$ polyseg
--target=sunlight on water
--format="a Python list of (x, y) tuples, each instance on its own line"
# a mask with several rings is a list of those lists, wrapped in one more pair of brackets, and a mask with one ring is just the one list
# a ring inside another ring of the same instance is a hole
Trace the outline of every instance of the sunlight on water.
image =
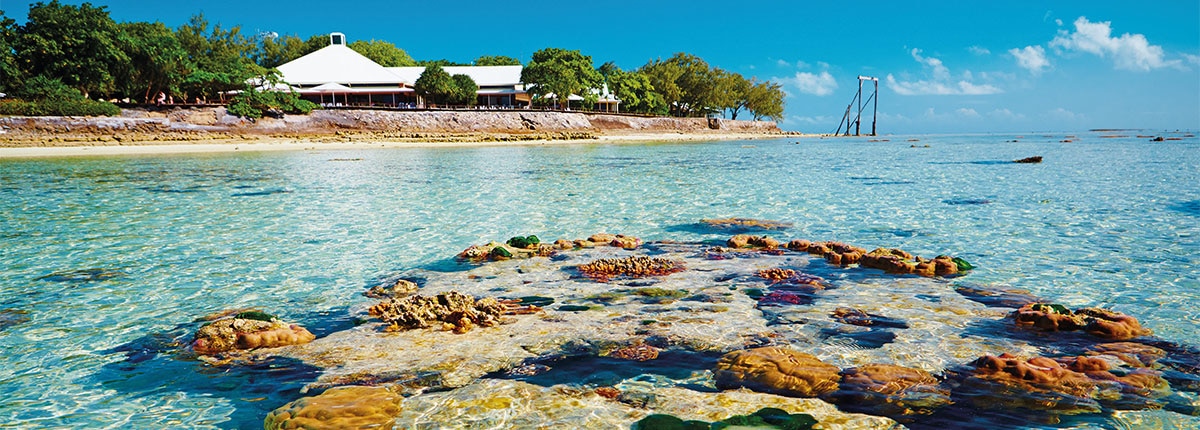
[[(224, 375), (194, 360), (157, 357), (192, 334), (180, 328), (203, 315), (229, 308), (260, 307), (307, 326), (320, 336), (351, 326), (346, 310), (367, 302), (359, 293), (380, 279), (408, 269), (436, 269), (465, 247), (522, 234), (576, 238), (603, 231), (639, 236), (647, 240), (724, 240), (729, 236), (691, 227), (700, 219), (736, 216), (793, 222), (784, 237), (843, 241), (866, 247), (900, 247), (923, 256), (958, 255), (979, 267), (959, 283), (1018, 287), (1072, 307), (1097, 305), (1133, 315), (1163, 340), (1200, 345), (1200, 148), (1195, 140), (1150, 143), (1140, 139), (1091, 139), (1059, 144), (1060, 137), (1021, 138), (989, 136), (920, 136), (921, 142), (817, 139), (682, 144), (533, 146), (17, 160), (0, 161), (0, 312), (0, 425), (16, 427), (160, 428), (179, 427), (257, 427), (267, 412), (295, 398), (300, 387), (314, 380), (319, 369), (286, 359)], [(925, 354), (937, 344), (903, 336), (886, 348), (897, 357)], [(1164, 412), (1125, 413), (1116, 421), (1135, 428), (1144, 422), (1179, 422)], [(860, 345), (836, 338), (822, 354), (853, 358)], [(891, 299), (845, 290), (837, 293), (869, 305)], [(1032, 154), (1046, 157), (1040, 165), (1006, 163)], [(917, 282), (910, 290), (916, 297), (927, 287)]]

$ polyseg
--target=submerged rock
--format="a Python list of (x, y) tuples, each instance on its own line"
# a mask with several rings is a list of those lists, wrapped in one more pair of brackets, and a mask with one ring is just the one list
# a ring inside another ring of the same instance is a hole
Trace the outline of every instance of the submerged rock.
[(685, 270), (683, 263), (663, 258), (640, 256), (631, 256), (622, 258), (609, 258), (596, 260), (586, 264), (578, 266), (578, 270), (588, 277), (603, 282), (615, 277), (622, 276), (635, 278), (653, 276), (664, 276)]
[(886, 364), (869, 364), (843, 370), (841, 382), (837, 391), (826, 394), (822, 398), (835, 403), (845, 410), (886, 416), (903, 422), (912, 420), (915, 416), (932, 414), (936, 409), (952, 403), (949, 390), (941, 386), (939, 380), (924, 370)]
[(793, 227), (792, 223), (778, 221), (747, 218), (738, 218), (707, 219), (701, 219), (700, 223), (716, 229), (740, 231), (757, 229), (764, 230), (781, 230)]
[(1033, 303), (1021, 307), (1010, 315), (1018, 326), (1031, 327), (1044, 331), (1065, 331), (1084, 330), (1091, 335), (1112, 340), (1126, 340), (1151, 334), (1150, 330), (1142, 328), (1136, 318), (1118, 312), (1097, 308), (1086, 308), (1074, 311), (1061, 305), (1042, 303)]
[(989, 286), (957, 286), (955, 291), (967, 298), (990, 307), (997, 307), (1016, 308), (1043, 301), (1027, 290)]
[(734, 248), (752, 248), (770, 250), (774, 250), (780, 246), (780, 242), (772, 238), (765, 236), (755, 236), (743, 234), (739, 234), (734, 236), (727, 241), (727, 246)]
[(967, 270), (974, 267), (962, 259), (946, 256), (938, 256), (931, 260), (920, 258), (898, 249), (879, 248), (861, 256), (860, 266), (865, 267), (879, 269), (889, 273), (900, 274), (913, 274), (926, 277), (955, 275), (960, 273), (960, 267)]
[(259, 312), (242, 312), (228, 318), (219, 319), (202, 326), (197, 332), (192, 343), (192, 348), (197, 354), (210, 355), (237, 350), (244, 350), (302, 344), (314, 340), (316, 336), (300, 326), (283, 322), (272, 316)]
[(269, 413), (264, 420), (264, 428), (268, 430), (295, 429), (355, 429), (374, 428), (386, 429), (394, 426), (396, 416), (400, 414), (404, 397), (384, 387), (346, 386), (332, 388), (317, 396), (305, 397), (289, 403)]
[(1005, 353), (998, 356), (986, 355), (969, 364), (963, 372), (957, 375), (959, 386), (954, 389), (955, 396), (968, 398), (975, 407), (987, 409), (1006, 409), (1015, 408), (1059, 414), (1100, 413), (1100, 406), (1092, 397), (1096, 390), (1096, 383), (1086, 375), (1072, 370), (1052, 359), (1044, 357), (1022, 358)]
[(822, 362), (814, 356), (788, 349), (777, 347), (765, 347), (732, 352), (719, 359), (714, 372), (715, 383), (718, 389), (726, 389), (747, 388), (754, 391), (796, 397), (814, 397), (836, 390), (840, 379), (839, 369), (835, 366)]
[(394, 298), (377, 304), (369, 309), (369, 314), (382, 320), (389, 325), (388, 330), (396, 330), (426, 328), (436, 323), (442, 323), (456, 333), (464, 333), (477, 325), (487, 327), (498, 325), (501, 317), (507, 310), (506, 306), (493, 298), (482, 298), (477, 300), (470, 296), (454, 291), (431, 296), (416, 295), (399, 299)]
[(390, 298), (398, 298), (416, 294), (418, 290), (418, 285), (412, 281), (404, 279), (399, 279), (393, 282), (378, 285), (363, 293), (366, 297), (379, 299)]
[(1033, 156), (1020, 159), (1012, 161), (1015, 163), (1024, 163), (1028, 164), (1037, 163), (1041, 163), (1044, 157), (1041, 156)]

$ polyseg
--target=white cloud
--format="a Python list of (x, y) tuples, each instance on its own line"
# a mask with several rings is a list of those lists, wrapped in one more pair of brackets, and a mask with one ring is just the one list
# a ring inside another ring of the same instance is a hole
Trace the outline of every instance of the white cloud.
[(792, 65), (788, 62), (782, 59), (778, 59), (777, 61), (777, 65), (781, 67), (787, 67)]
[(835, 117), (823, 115), (813, 116), (796, 116), (794, 115), (786, 117), (783, 123), (789, 125), (802, 124), (809, 125), (834, 126), (838, 124), (840, 117), (835, 118)]
[(982, 56), (985, 55), (990, 55), (991, 51), (985, 48), (975, 45), (972, 46), (968, 47), (968, 51), (973, 54)]
[(833, 76), (827, 71), (823, 71), (817, 74), (806, 72), (797, 72), (794, 77), (779, 79), (782, 81), (789, 84), (799, 92), (819, 96), (824, 96), (832, 94), (838, 87), (837, 83)]
[(1080, 51), (1104, 57), (1111, 57), (1115, 68), (1131, 70), (1143, 71), (1181, 65), (1179, 60), (1165, 60), (1162, 46), (1150, 45), (1145, 35), (1125, 33), (1118, 37), (1112, 37), (1111, 21), (1091, 23), (1086, 17), (1081, 16), (1074, 23), (1074, 32), (1059, 30), (1058, 35), (1048, 44), (1052, 47), (1068, 51)]
[(975, 109), (971, 108), (960, 108), (955, 111), (959, 116), (971, 118), (977, 118), (981, 116)]
[(1036, 75), (1041, 73), (1042, 69), (1050, 67), (1050, 61), (1046, 58), (1044, 48), (1040, 46), (1027, 46), (1024, 48), (1014, 48), (1007, 51), (1015, 57), (1019, 66), (1028, 70), (1032, 73)]
[(1060, 107), (1053, 110), (1047, 112), (1050, 117), (1058, 120), (1069, 121), (1077, 121), (1081, 120), (1086, 119), (1085, 115), (1072, 112)]
[(892, 90), (901, 95), (983, 95), (1001, 93), (1000, 89), (989, 84), (976, 84), (972, 82), (972, 75), (969, 70), (963, 73), (963, 79), (955, 80), (949, 70), (939, 58), (921, 56), (921, 50), (915, 48), (910, 51), (912, 57), (927, 68), (933, 79), (909, 81), (899, 81), (890, 73), (886, 78), (886, 83)]
[(1064, 24), (1062, 20), (1060, 19), (1055, 19), (1055, 21), (1056, 25), (1061, 27)]
[(1190, 63), (1194, 65), (1200, 65), (1200, 55), (1196, 55), (1184, 53), (1182, 55), (1186, 61), (1186, 62)]
[(1010, 110), (1006, 108), (998, 108), (988, 113), (988, 116), (994, 118), (998, 119), (1017, 120), (1021, 120), (1025, 118), (1025, 116), (1021, 114), (1014, 113)]

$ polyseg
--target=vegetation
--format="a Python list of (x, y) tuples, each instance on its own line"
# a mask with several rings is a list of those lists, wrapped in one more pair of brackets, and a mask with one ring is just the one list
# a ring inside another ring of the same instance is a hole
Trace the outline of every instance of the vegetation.
[(599, 87), (602, 83), (603, 77), (592, 67), (592, 58), (581, 54), (579, 50), (568, 50), (557, 48), (545, 48), (534, 53), (529, 64), (522, 69), (521, 80), (526, 83), (528, 91), (536, 101), (561, 103), (573, 94), (580, 95), (586, 99), (590, 97), (594, 101), (598, 97), (589, 90)]
[(369, 41), (364, 41), (358, 40), (349, 44), (348, 47), (365, 56), (375, 62), (384, 67), (399, 67), (418, 66), (417, 62), (404, 51), (390, 42), (373, 40)]
[[(55, 0), (31, 4), (25, 24), (18, 24), (0, 11), (0, 92), (7, 93), (2, 112), (53, 115), (115, 114), (120, 111), (110, 104), (85, 102), (90, 99), (151, 103), (163, 98), (191, 102), (224, 101), (232, 93), (230, 111), (252, 118), (290, 112), (306, 112), (314, 108), (290, 92), (276, 93), (248, 82), (266, 83), (279, 78), (273, 68), (329, 45), (328, 35), (313, 35), (305, 39), (295, 35), (244, 34), (241, 27), (211, 23), (200, 13), (175, 29), (158, 22), (115, 23), (105, 6), (66, 4)], [(559, 104), (571, 94), (584, 97), (583, 107), (592, 107), (604, 85), (621, 100), (620, 111), (658, 115), (699, 116), (720, 113), (735, 119), (747, 114), (756, 119), (782, 119), (784, 94), (781, 85), (713, 67), (696, 55), (678, 52), (669, 58), (652, 60), (637, 69), (623, 70), (610, 61), (596, 68), (591, 57), (576, 50), (548, 48), (537, 51), (523, 68), (521, 77), (536, 104)], [(444, 59), (417, 61), (389, 41), (354, 41), (347, 46), (386, 67), (423, 66), (427, 68), (415, 84), (418, 93), (434, 104), (474, 105), (478, 85), (465, 75), (450, 76), (442, 67), (469, 65)], [(486, 54), (471, 62), (478, 66), (523, 64), (518, 58)]]
[(474, 65), (479, 66), (498, 66), (521, 65), (521, 61), (513, 57), (503, 56), (481, 56), (474, 61)]

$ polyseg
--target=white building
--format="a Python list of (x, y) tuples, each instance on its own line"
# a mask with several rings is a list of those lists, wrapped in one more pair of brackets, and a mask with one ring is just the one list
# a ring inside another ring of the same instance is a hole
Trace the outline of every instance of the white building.
[[(346, 46), (346, 39), (343, 33), (330, 33), (330, 45), (277, 67), (283, 80), (304, 98), (325, 106), (424, 107), (424, 103), (413, 89), (414, 83), (424, 71), (425, 67), (384, 67)], [(479, 87), (477, 105), (489, 107), (530, 107), (530, 97), (521, 81), (522, 65), (508, 66), (447, 66), (442, 68), (450, 75), (463, 74), (470, 76)], [(615, 111), (619, 102), (605, 87), (600, 95), (599, 105), (602, 109)], [(572, 94), (571, 100), (582, 100)]]

